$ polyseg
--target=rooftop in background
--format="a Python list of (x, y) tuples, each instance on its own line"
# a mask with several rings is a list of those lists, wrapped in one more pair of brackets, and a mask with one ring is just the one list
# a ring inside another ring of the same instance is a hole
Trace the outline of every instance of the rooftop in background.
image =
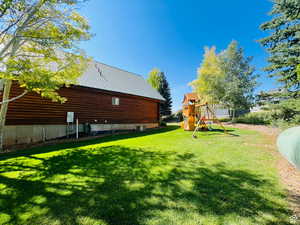
[(160, 100), (164, 100), (164, 98), (154, 89), (150, 86), (142, 76), (111, 66), (98, 62), (94, 61), (89, 64), (89, 65), (86, 71), (78, 80), (78, 84), (81, 86), (111, 91), (129, 94)]

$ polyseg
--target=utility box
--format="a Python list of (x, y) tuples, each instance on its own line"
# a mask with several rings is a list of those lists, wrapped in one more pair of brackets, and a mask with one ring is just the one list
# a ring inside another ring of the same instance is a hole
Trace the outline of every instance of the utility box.
[(67, 112), (67, 123), (73, 123), (74, 121), (74, 112)]

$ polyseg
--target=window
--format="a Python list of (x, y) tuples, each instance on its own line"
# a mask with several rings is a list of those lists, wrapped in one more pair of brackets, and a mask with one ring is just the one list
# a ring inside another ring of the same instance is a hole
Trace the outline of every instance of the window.
[(112, 105), (119, 105), (120, 102), (118, 97), (113, 97), (112, 100)]

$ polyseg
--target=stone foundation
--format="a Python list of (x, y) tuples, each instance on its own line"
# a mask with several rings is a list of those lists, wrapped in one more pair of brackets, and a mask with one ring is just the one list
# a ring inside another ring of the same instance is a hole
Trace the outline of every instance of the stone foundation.
[[(10, 146), (22, 144), (27, 144), (41, 142), (54, 139), (66, 137), (69, 135), (74, 135), (76, 131), (74, 124), (72, 129), (67, 129), (67, 125), (19, 125), (17, 126), (6, 126), (4, 133), (4, 146)], [(144, 123), (140, 124), (90, 124), (90, 130), (91, 134), (99, 132), (103, 132), (127, 130), (141, 130), (153, 128), (160, 126), (158, 123)], [(83, 124), (79, 124), (79, 132), (82, 133), (85, 129)]]

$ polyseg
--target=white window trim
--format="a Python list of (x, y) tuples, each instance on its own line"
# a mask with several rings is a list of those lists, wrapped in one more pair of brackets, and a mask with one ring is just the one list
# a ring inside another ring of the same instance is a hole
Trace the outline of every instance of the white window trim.
[(117, 106), (121, 105), (120, 104), (120, 100), (119, 97), (112, 97), (112, 105)]

